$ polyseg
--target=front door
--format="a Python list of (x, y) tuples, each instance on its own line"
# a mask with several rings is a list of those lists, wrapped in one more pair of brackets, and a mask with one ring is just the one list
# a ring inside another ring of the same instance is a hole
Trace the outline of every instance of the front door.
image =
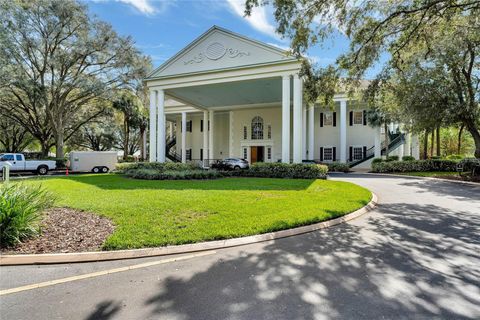
[(262, 146), (252, 146), (251, 149), (251, 161), (250, 161), (252, 164), (256, 162), (264, 162), (264, 147)]

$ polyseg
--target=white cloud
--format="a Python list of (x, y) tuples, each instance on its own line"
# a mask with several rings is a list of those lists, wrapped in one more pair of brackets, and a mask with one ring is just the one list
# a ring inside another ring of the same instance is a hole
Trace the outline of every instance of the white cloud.
[(122, 3), (127, 4), (132, 6), (139, 11), (144, 14), (149, 15), (155, 14), (158, 10), (151, 4), (149, 0), (116, 0)]
[(226, 0), (229, 4), (232, 11), (236, 14), (244, 19), (253, 27), (259, 31), (274, 38), (278, 39), (280, 38), (279, 34), (275, 32), (275, 26), (270, 23), (267, 17), (267, 11), (265, 6), (257, 7), (254, 8), (250, 16), (244, 17), (244, 13), (245, 7), (244, 8), (245, 0)]

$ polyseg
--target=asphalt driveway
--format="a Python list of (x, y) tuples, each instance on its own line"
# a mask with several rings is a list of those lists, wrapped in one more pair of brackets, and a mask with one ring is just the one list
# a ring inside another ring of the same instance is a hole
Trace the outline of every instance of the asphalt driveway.
[[(377, 209), (351, 222), (317, 232), (269, 242), (221, 250), (205, 256), (151, 266), (0, 296), (0, 319), (7, 319), (431, 319), (480, 319), (480, 187), (449, 182), (409, 178), (401, 178), (360, 174), (338, 174), (332, 178), (357, 183), (370, 189), (378, 195), (380, 205)], [(0, 267), (0, 288), (4, 289), (122, 266), (161, 260), (167, 258), (149, 258), (136, 260), (68, 265), (9, 267)]]

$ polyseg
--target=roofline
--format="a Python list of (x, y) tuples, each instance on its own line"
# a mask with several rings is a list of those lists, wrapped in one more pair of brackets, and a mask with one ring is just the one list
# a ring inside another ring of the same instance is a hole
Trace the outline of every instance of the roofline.
[(246, 41), (254, 43), (261, 46), (266, 47), (281, 54), (288, 56), (289, 55), (289, 51), (281, 49), (277, 47), (271, 45), (245, 36), (234, 32), (216, 25), (214, 25), (191, 42), (185, 47), (179, 51), (173, 56), (167, 60), (148, 74), (144, 80), (156, 79), (158, 77), (152, 78), (152, 75), (156, 73), (166, 67), (178, 57), (203, 39), (206, 35), (215, 30), (219, 30), (220, 31), (242, 39)]

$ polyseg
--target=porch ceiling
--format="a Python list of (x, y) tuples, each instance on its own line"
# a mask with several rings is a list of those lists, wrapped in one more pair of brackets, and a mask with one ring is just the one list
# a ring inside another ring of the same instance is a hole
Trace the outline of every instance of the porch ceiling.
[(166, 94), (175, 99), (191, 105), (209, 109), (222, 109), (228, 107), (254, 105), (266, 105), (276, 103), (281, 103), (282, 95), (282, 81), (280, 77), (275, 78), (259, 79), (244, 81), (230, 82), (178, 88), (170, 89), (166, 90)]

